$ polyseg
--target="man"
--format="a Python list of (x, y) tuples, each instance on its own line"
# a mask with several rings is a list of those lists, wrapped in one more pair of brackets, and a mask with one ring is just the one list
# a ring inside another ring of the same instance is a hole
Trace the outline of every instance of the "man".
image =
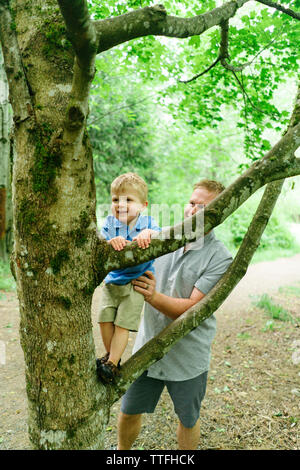
[[(160, 360), (151, 366), (131, 385), (123, 397), (118, 425), (118, 450), (130, 449), (140, 430), (142, 413), (153, 413), (165, 385), (173, 401), (175, 413), (180, 417), (177, 432), (178, 446), (180, 450), (197, 449), (200, 436), (200, 427), (199, 416), (201, 403), (205, 395), (211, 343), (215, 334), (216, 326), (216, 317), (211, 316), (183, 338)], [(133, 350), (133, 354), (169, 324), (206, 295), (226, 271), (232, 261), (231, 255), (221, 242), (215, 238), (214, 232), (210, 231), (204, 238), (204, 244), (200, 250), (191, 249), (188, 245), (155, 260), (155, 269), (156, 277), (150, 272), (132, 281), (136, 290), (143, 294), (146, 302), (144, 314)], [(194, 186), (194, 190), (184, 213), (185, 218), (192, 216), (200, 208), (208, 204), (224, 190), (224, 186), (216, 181), (202, 180)]]

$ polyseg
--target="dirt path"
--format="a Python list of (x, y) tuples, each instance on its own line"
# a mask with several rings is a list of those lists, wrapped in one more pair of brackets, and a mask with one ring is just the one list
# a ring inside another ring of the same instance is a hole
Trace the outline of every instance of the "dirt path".
[[(300, 331), (299, 327), (300, 319), (300, 253), (292, 257), (252, 265), (243, 279), (217, 312), (218, 330), (213, 346), (213, 352), (206, 397), (203, 403), (201, 415), (201, 438), (200, 449), (299, 449), (300, 395)], [(26, 398), (23, 355), (19, 342), (19, 325), (18, 302), (14, 292), (0, 292), (0, 449), (31, 449), (27, 435), (26, 414)], [(164, 392), (154, 415), (145, 415), (141, 433), (136, 443), (135, 449), (176, 449), (175, 430), (177, 421), (168, 394)], [(283, 305), (293, 316), (297, 323), (273, 321), (264, 312), (253, 306), (251, 296), (269, 293), (276, 303)], [(113, 406), (106, 439), (107, 448), (116, 443), (116, 423), (120, 402)], [(102, 353), (96, 320), (97, 299), (99, 290), (95, 290), (92, 313), (97, 354)], [(297, 286), (292, 295), (287, 291), (279, 293), (278, 289), (284, 286)], [(130, 346), (134, 340), (134, 334), (130, 335)], [(130, 355), (131, 347), (127, 347), (126, 356)]]
[(218, 311), (229, 313), (233, 310), (237, 310), (244, 309), (250, 305), (252, 301), (252, 296), (258, 296), (266, 293), (271, 294), (276, 292), (281, 287), (291, 285), (300, 280), (300, 253), (290, 258), (279, 258), (274, 261), (268, 261), (250, 265), (246, 274), (236, 287), (228, 297)]

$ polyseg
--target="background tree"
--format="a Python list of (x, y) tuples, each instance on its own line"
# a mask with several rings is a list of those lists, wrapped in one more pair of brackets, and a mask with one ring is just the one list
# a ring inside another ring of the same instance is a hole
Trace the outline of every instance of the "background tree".
[[(294, 156), (299, 144), (299, 95), (286, 132), (279, 142), (259, 159), (257, 147), (252, 151), (254, 163), (214, 201), (205, 209), (205, 232), (220, 224), (263, 185), (267, 184), (264, 196), (233, 265), (221, 281), (201, 303), (187, 312), (140, 351), (123, 366), (122, 376), (116, 387), (105, 386), (97, 382), (95, 371), (95, 351), (92, 333), (90, 309), (93, 291), (109, 270), (140, 263), (174, 250), (196, 237), (195, 232), (186, 233), (181, 240), (155, 240), (147, 250), (139, 250), (134, 243), (121, 253), (115, 253), (96, 233), (96, 196), (91, 147), (87, 131), (90, 89), (94, 78), (96, 55), (131, 40), (145, 36), (198, 37), (214, 27), (215, 56), (209, 70), (220, 70), (226, 83), (225, 101), (233, 101), (239, 92), (246, 103), (254, 100), (237, 74), (236, 68), (244, 68), (244, 63), (231, 63), (228, 52), (228, 20), (237, 15), (247, 0), (231, 1), (217, 8), (214, 1), (206, 2), (205, 7), (213, 10), (204, 12), (193, 3), (191, 8), (187, 2), (166, 3), (185, 17), (168, 15), (162, 5), (141, 8), (125, 13), (136, 2), (105, 2), (99, 10), (103, 19), (97, 20), (95, 12), (91, 21), (86, 0), (34, 0), (30, 2), (0, 0), (0, 34), (14, 117), (17, 158), (15, 162), (13, 178), (15, 241), (13, 263), (16, 276), (21, 318), (20, 331), (26, 366), (26, 378), (29, 409), (29, 432), (33, 445), (41, 449), (56, 449), (103, 448), (103, 431), (108, 419), (110, 406), (145, 368), (158, 359), (178, 340), (214, 312), (245, 272), (279, 194), (283, 178), (300, 174), (300, 160)], [(213, 90), (211, 101), (204, 93), (204, 106), (195, 90), (195, 101), (188, 112), (198, 120), (205, 114), (212, 127), (219, 118), (218, 110), (223, 97), (210, 77)], [(149, 65), (149, 55), (163, 49), (150, 37), (150, 46), (144, 47), (142, 41), (135, 48), (131, 45), (130, 53)], [(264, 0), (282, 15), (283, 24), (298, 21), (299, 15), (292, 10)], [(245, 30), (243, 26), (234, 31), (234, 44), (238, 43)], [(253, 136), (250, 108), (244, 118)], [(229, 71), (238, 85), (236, 94), (231, 82), (226, 82)], [(255, 120), (260, 126), (260, 116), (256, 109)], [(244, 60), (246, 49), (239, 51)], [(267, 107), (271, 114), (277, 113), (273, 108)], [(250, 152), (249, 138), (245, 149)], [(284, 44), (292, 42), (290, 35)]]

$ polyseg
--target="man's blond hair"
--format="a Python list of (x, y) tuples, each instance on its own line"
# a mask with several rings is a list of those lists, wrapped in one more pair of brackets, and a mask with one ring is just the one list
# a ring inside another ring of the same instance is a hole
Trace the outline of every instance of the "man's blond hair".
[(195, 190), (202, 187), (206, 189), (208, 191), (213, 192), (217, 194), (219, 194), (225, 190), (225, 186), (221, 183), (214, 180), (204, 179), (194, 184), (194, 188), (193, 189)]
[(131, 188), (138, 192), (139, 196), (140, 196), (141, 202), (146, 202), (148, 195), (148, 187), (145, 181), (137, 174), (132, 172), (128, 172), (117, 177), (111, 184), (111, 194), (126, 190), (126, 189)]

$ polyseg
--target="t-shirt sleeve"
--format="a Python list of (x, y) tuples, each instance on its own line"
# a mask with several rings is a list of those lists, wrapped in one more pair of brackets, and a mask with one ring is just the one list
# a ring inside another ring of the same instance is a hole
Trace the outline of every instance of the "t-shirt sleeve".
[(225, 254), (221, 249), (221, 252), (217, 251), (210, 261), (207, 267), (201, 276), (196, 282), (194, 286), (204, 294), (206, 295), (215, 285), (227, 270), (232, 262), (232, 258), (230, 254)]

